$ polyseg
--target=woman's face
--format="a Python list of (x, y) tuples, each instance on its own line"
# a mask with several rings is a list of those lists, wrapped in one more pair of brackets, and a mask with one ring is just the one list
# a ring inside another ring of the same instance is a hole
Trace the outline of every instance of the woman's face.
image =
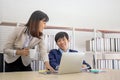
[(39, 26), (39, 30), (41, 33), (46, 25), (45, 19), (41, 20), (40, 19)]

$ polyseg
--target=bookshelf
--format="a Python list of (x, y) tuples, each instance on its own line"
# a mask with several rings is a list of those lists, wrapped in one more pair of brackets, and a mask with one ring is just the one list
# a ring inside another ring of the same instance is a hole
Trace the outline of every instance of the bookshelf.
[[(93, 39), (89, 40), (86, 41), (86, 50), (88, 51), (92, 51), (94, 52), (95, 64), (94, 62), (95, 66), (93, 67), (100, 69), (106, 68), (111, 69), (120, 69), (120, 63), (119, 65), (120, 61), (120, 35), (119, 37), (120, 31), (104, 30), (97, 30), (95, 31), (94, 32), (95, 35)], [(98, 34), (100, 35), (97, 35)]]
[[(54, 39), (53, 39), (56, 32), (61, 31), (65, 31), (69, 33), (72, 40), (71, 40), (70, 44), (70, 48), (75, 49), (75, 45), (78, 44), (76, 40), (79, 38), (84, 37), (84, 38), (87, 37), (87, 36), (79, 36), (81, 37), (76, 36), (76, 34), (80, 35), (82, 34), (78, 34), (81, 32), (88, 33), (88, 35), (89, 36), (90, 34), (89, 33), (93, 34), (92, 38), (91, 37), (91, 35), (90, 37), (91, 39), (91, 40), (86, 41), (87, 45), (86, 43), (86, 50), (83, 51), (87, 54), (87, 59), (91, 58), (93, 59), (87, 60), (91, 62), (90, 66), (91, 65), (93, 65), (93, 68), (102, 68), (100, 64), (101, 63), (108, 63), (112, 62), (116, 63), (120, 63), (119, 61), (119, 57), (114, 57), (113, 59), (113, 56), (115, 56), (119, 54), (120, 53), (119, 51), (115, 51), (107, 50), (109, 51), (104, 50), (104, 39), (106, 35), (106, 34), (111, 35), (112, 33), (119, 34), (120, 32), (120, 31), (104, 30), (88, 29), (83, 28), (69, 27), (52, 26), (46, 26), (44, 30), (44, 33), (47, 35), (44, 35), (45, 42), (50, 42), (47, 40), (51, 40), (49, 45), (53, 44), (55, 45), (49, 46), (48, 47), (46, 43), (46, 45), (48, 49), (48, 51), (53, 48), (54, 48), (58, 47), (55, 44)], [(24, 23), (8, 22), (2, 22), (1, 21), (0, 26), (4, 26), (6, 30), (7, 28), (8, 30), (6, 31), (8, 31), (6, 35), (7, 36), (14, 28), (19, 26), (20, 25), (24, 25)], [(44, 62), (38, 61), (40, 62), (36, 61), (33, 61), (32, 64), (32, 66), (34, 70), (43, 69), (43, 67), (40, 67), (45, 65), (42, 63)], [(1, 40), (5, 41), (6, 40), (2, 40), (5, 38), (0, 36)], [(54, 34), (53, 34), (49, 32), (54, 32)], [(109, 67), (112, 69), (113, 69), (113, 67)], [(109, 56), (112, 56), (110, 59)], [(109, 61), (107, 62), (107, 60), (111, 60)], [(114, 60), (118, 60), (116, 61), (114, 62), (114, 61)], [(4, 43), (3, 41), (2, 43)], [(38, 66), (39, 64), (40, 66)], [(107, 68), (106, 66), (105, 68)], [(8, 28), (9, 27), (11, 28)], [(2, 51), (1, 52), (2, 54)], [(116, 55), (113, 55), (114, 54)], [(99, 66), (101, 67), (98, 67)]]

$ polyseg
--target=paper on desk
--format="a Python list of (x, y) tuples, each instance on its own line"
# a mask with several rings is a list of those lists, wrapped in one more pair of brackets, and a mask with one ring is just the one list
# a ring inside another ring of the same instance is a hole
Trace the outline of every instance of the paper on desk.
[(49, 74), (52, 73), (48, 70), (39, 70), (39, 73), (44, 74)]

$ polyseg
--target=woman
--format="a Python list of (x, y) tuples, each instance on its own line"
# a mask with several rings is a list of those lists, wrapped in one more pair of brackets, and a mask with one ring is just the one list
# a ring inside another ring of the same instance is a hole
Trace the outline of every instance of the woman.
[(42, 35), (44, 34), (42, 32), (45, 26), (46, 26), (46, 22), (49, 21), (48, 15), (41, 11), (36, 11), (34, 12), (33, 12), (30, 18), (25, 26), (21, 27), (21, 26), (15, 29), (11, 36), (9, 37), (6, 44), (5, 43), (4, 51), (3, 49), (5, 56), (4, 54), (5, 62), (5, 70), (6, 72), (21, 71), (32, 71), (30, 64), (31, 63), (31, 59), (29, 55), (30, 49), (35, 48), (33, 47), (38, 46), (37, 48), (37, 52), (39, 52), (45, 64), (46, 68), (47, 69), (48, 69), (52, 72), (54, 72), (54, 69), (49, 65), (49, 61), (47, 51), (44, 44)]

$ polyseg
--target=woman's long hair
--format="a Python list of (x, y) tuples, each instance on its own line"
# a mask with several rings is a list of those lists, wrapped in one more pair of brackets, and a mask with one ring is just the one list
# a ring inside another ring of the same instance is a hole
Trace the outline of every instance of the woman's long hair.
[(34, 37), (40, 38), (41, 35), (42, 37), (42, 32), (39, 32), (39, 22), (44, 19), (45, 22), (48, 22), (49, 21), (49, 17), (47, 16), (48, 15), (43, 12), (38, 10), (38, 11), (33, 12), (30, 18), (25, 26), (27, 27), (30, 34)]

